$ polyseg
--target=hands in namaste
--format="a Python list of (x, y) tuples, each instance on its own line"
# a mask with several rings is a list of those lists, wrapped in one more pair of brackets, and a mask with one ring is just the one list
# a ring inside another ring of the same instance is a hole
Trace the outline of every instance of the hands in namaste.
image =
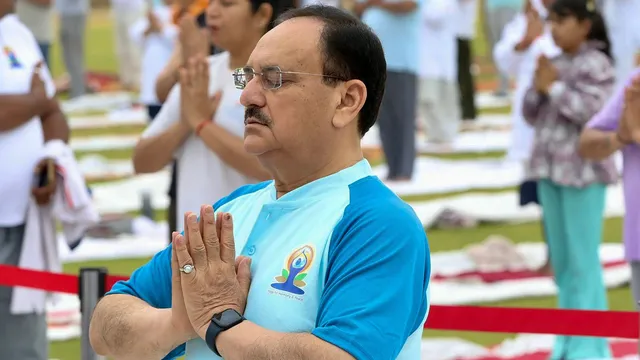
[(623, 114), (619, 124), (618, 133), (617, 135), (621, 142), (628, 144), (633, 143), (640, 144), (640, 75), (637, 75), (632, 81), (630, 85), (626, 87), (625, 92)]
[(181, 111), (181, 119), (189, 125), (194, 130), (204, 121), (212, 121), (221, 99), (222, 93), (219, 91), (212, 96), (209, 95), (209, 64), (207, 60), (204, 56), (195, 56), (189, 60), (180, 71)]
[(551, 86), (558, 78), (558, 72), (556, 68), (548, 58), (542, 55), (538, 58), (538, 62), (537, 67), (535, 73), (534, 84), (536, 88), (540, 93), (547, 94)]
[(227, 309), (233, 309), (243, 315), (251, 280), (250, 258), (240, 256), (236, 259), (232, 216), (227, 213), (219, 213), (216, 219), (212, 206), (208, 205), (201, 208), (199, 221), (195, 213), (186, 213), (184, 219), (184, 236), (177, 233), (172, 234), (172, 323), (176, 331), (182, 335), (183, 342), (198, 337), (204, 338), (212, 316)]

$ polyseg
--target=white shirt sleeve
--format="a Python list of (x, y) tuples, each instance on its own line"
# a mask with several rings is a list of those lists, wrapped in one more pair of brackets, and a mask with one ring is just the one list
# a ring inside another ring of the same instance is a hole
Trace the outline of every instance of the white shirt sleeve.
[(525, 34), (527, 25), (527, 21), (523, 14), (519, 14), (516, 18), (510, 21), (504, 28), (500, 39), (492, 50), (495, 64), (496, 62), (496, 67), (502, 72), (514, 77), (518, 73), (520, 65), (527, 54), (527, 50), (520, 52), (515, 51), (515, 46), (521, 41)]
[(145, 37), (144, 33), (149, 26), (149, 22), (147, 18), (142, 18), (137, 21), (128, 29), (130, 38), (136, 45), (140, 47), (144, 45)]
[(151, 123), (145, 130), (141, 136), (145, 138), (156, 136), (160, 134), (179, 121), (180, 121), (181, 109), (180, 89), (180, 85), (176, 84), (171, 90), (167, 98), (160, 111)]

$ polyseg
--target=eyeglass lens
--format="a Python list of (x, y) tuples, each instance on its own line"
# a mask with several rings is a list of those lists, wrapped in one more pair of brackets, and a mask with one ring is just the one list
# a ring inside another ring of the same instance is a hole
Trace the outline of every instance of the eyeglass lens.
[(245, 68), (239, 69), (234, 72), (234, 78), (235, 84), (238, 89), (242, 89), (257, 75), (259, 76), (262, 84), (263, 88), (268, 89), (275, 89), (279, 88), (282, 84), (282, 75), (281, 71), (277, 68), (264, 68), (262, 73), (257, 73), (251, 68)]

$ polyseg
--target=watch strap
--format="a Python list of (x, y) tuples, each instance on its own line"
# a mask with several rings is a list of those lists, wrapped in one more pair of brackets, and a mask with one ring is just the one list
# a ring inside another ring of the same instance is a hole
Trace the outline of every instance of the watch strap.
[[(239, 324), (245, 320), (243, 316), (236, 311), (232, 309), (227, 309), (220, 313), (214, 315), (211, 320), (205, 334), (205, 341), (210, 350), (212, 350), (217, 356), (221, 356), (217, 349), (216, 342), (217, 338), (220, 333), (233, 327)], [(224, 314), (230, 314), (233, 318), (227, 323), (223, 323), (218, 320), (224, 318)]]

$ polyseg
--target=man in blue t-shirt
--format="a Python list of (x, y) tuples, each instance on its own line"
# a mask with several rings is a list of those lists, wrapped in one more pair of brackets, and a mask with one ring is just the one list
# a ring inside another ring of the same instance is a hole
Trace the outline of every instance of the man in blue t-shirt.
[[(95, 352), (115, 358), (173, 358), (185, 354), (188, 360), (213, 359), (303, 359), (414, 360), (420, 358), (422, 329), (429, 309), (430, 252), (423, 227), (413, 210), (374, 176), (360, 146), (361, 138), (375, 122), (385, 86), (386, 65), (380, 40), (354, 16), (334, 7), (315, 5), (286, 12), (258, 43), (246, 66), (233, 72), (237, 87), (244, 89), (240, 100), (246, 108), (244, 150), (257, 156), (275, 180), (241, 187), (213, 205), (202, 206), (200, 214), (186, 213), (184, 234), (173, 233), (173, 244), (135, 271), (129, 280), (117, 283), (96, 307), (91, 323), (90, 338)], [(204, 75), (195, 67), (188, 68), (195, 83)]]

